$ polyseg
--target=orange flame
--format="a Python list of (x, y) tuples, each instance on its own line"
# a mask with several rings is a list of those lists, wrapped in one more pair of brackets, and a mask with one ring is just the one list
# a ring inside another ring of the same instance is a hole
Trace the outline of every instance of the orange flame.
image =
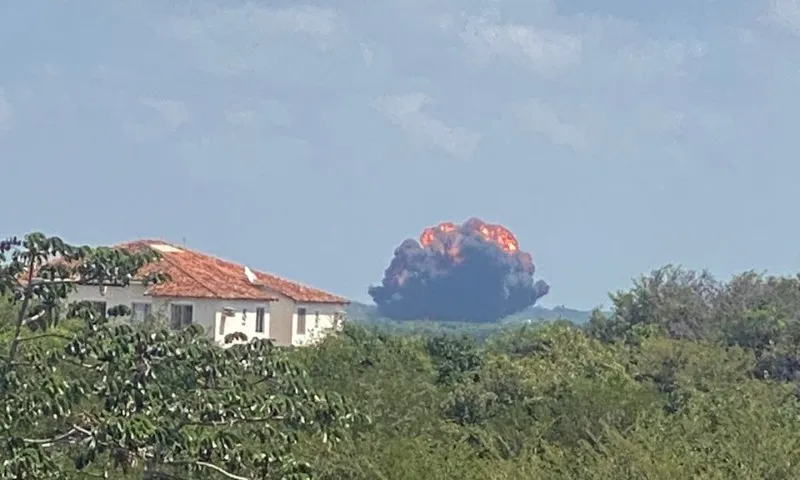
[(457, 230), (458, 228), (453, 222), (444, 222), (434, 227), (426, 228), (422, 233), (420, 237), (420, 242), (423, 246), (427, 247), (431, 246), (438, 237), (439, 234), (446, 234)]
[[(447, 250), (448, 254), (455, 258), (458, 254), (458, 235), (447, 235), (453, 232), (457, 232), (459, 228), (453, 222), (445, 222), (433, 227), (427, 228), (423, 231), (420, 237), (420, 243), (425, 247), (433, 248), (440, 251)], [(477, 231), (487, 241), (495, 244), (508, 253), (516, 253), (519, 249), (519, 245), (515, 236), (507, 229), (500, 225), (488, 224), (477, 219), (473, 219), (464, 224), (463, 228)]]

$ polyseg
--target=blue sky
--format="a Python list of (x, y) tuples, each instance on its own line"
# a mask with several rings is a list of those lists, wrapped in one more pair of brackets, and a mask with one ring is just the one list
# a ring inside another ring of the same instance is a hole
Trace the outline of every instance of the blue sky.
[(42, 230), (77, 243), (113, 243), (148, 236), (174, 241), (364, 301), (368, 285), (379, 282), (397, 244), (431, 224), (476, 216), (512, 228), (552, 289), (543, 304), (586, 308), (607, 303), (606, 292), (629, 285), (631, 278), (669, 262), (710, 269), (721, 278), (750, 268), (778, 273), (799, 272), (797, 204), (800, 81), (800, 0), (701, 0), (651, 3), (629, 0), (384, 0), (371, 2), (107, 1), (58, 2), (31, 0), (0, 5), (0, 175), (5, 201), (0, 208), (0, 236)]

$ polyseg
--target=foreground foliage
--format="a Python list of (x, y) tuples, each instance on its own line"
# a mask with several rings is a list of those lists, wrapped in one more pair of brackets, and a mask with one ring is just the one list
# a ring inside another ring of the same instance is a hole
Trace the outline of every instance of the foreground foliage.
[(78, 473), (118, 479), (125, 475), (141, 478), (209, 478), (210, 474), (234, 478), (308, 478), (312, 472), (309, 464), (295, 457), (292, 450), (300, 435), (318, 442), (322, 449), (358, 418), (335, 393), (320, 394), (309, 388), (302, 372), (286, 353), (263, 341), (222, 349), (213, 344), (196, 325), (178, 332), (155, 328), (134, 328), (112, 317), (128, 314), (126, 307), (113, 307), (107, 312), (97, 312), (87, 303), (71, 305), (67, 316), (81, 321), (59, 326), (59, 307), (75, 285), (128, 285), (133, 281), (157, 281), (165, 279), (156, 273), (140, 280), (134, 274), (156, 258), (152, 252), (129, 252), (68, 246), (58, 239), (34, 233), (23, 240), (12, 239), (0, 244), (0, 293), (11, 300), (0, 327), (5, 348), (0, 363), (0, 478), (62, 479)]
[[(562, 322), (508, 329), (492, 335), (481, 348), (471, 338), (393, 336), (352, 327), (316, 349), (300, 352), (315, 383), (355, 399), (354, 407), (369, 413), (375, 421), (333, 452), (312, 462), (321, 479), (515, 479), (519, 478), (615, 480), (620, 478), (679, 479), (800, 478), (798, 378), (797, 333), (800, 326), (800, 279), (765, 277), (748, 272), (727, 282), (718, 282), (709, 275), (669, 266), (636, 280), (631, 290), (611, 294), (612, 314), (596, 314), (585, 328)], [(304, 445), (309, 455), (315, 447)]]
[[(744, 274), (722, 283), (708, 275), (669, 266), (636, 280), (630, 290), (613, 293), (611, 314), (596, 313), (585, 328), (562, 322), (504, 329), (481, 342), (467, 335), (400, 335), (350, 325), (315, 348), (281, 349), (259, 342), (222, 349), (211, 344), (197, 327), (177, 332), (146, 326), (131, 327), (82, 305), (71, 306), (70, 321), (58, 323), (55, 312), (73, 282), (126, 284), (149, 256), (96, 249), (75, 249), (43, 236), (5, 244), (0, 289), (13, 301), (0, 308), (0, 478), (84, 478), (86, 474), (114, 478), (219, 478), (248, 479), (311, 478), (330, 480), (405, 479), (705, 479), (800, 479), (800, 405), (797, 398), (800, 370), (800, 279)], [(33, 257), (39, 270), (55, 250), (66, 259), (56, 272), (23, 278)]]

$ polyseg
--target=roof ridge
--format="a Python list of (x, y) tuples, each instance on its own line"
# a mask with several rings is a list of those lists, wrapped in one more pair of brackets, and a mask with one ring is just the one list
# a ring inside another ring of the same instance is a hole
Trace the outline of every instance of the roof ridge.
[[(237, 261), (226, 259), (214, 254), (199, 251), (188, 248), (184, 246), (178, 246), (169, 242), (160, 240), (160, 242), (177, 249), (183, 250), (190, 253), (203, 256), (225, 263), (239, 267), (245, 267), (250, 268), (248, 265)], [(261, 274), (266, 275), (301, 286), (314, 289), (314, 288), (289, 279), (256, 269), (253, 271), (257, 274)], [(198, 280), (183, 269), (179, 267), (176, 263), (170, 262), (176, 267), (209, 290), (212, 293), (216, 295), (217, 293), (204, 285)]]
[[(157, 243), (178, 251), (166, 252), (162, 257), (165, 262), (178, 273), (215, 297), (221, 297), (227, 286), (215, 283), (213, 277), (234, 275), (232, 268), (240, 269), (249, 268), (247, 264), (236, 260), (227, 259), (217, 255), (196, 250), (161, 239), (142, 239), (128, 244), (137, 244), (146, 246), (158, 251), (158, 248), (152, 248)], [(260, 278), (256, 285), (260, 291), (264, 289), (275, 294), (284, 296), (296, 302), (349, 303), (347, 298), (315, 287), (305, 283), (258, 269), (253, 269), (254, 273)], [(203, 268), (193, 264), (201, 259), (212, 262)], [(246, 275), (240, 271), (241, 280), (244, 281)], [(185, 260), (187, 264), (185, 269), (182, 264)], [(252, 283), (246, 281), (252, 289)], [(238, 278), (234, 283), (239, 283)]]
[[(261, 270), (255, 270), (256, 275), (263, 275), (275, 279), (279, 281), (288, 283), (300, 288), (319, 293), (337, 301), (343, 301), (350, 302), (346, 297), (312, 286), (312, 285), (283, 276)], [(298, 300), (295, 295), (289, 292), (285, 292), (278, 290), (278, 292), (294, 300)]]
[[(168, 255), (162, 255), (161, 260), (165, 261), (190, 278), (203, 288), (210, 292), (213, 296), (220, 296), (219, 292), (216, 291), (200, 280), (195, 276), (182, 267), (179, 262), (171, 261)], [(163, 244), (168, 245), (176, 249), (180, 247), (178, 247), (170, 242), (160, 241)], [(182, 249), (193, 254), (198, 254), (198, 252), (184, 248)], [(151, 244), (147, 243), (148, 247), (155, 250)]]
[(279, 275), (261, 270), (255, 270), (256, 273), (268, 276), (291, 283), (295, 284), (295, 285), (333, 295), (333, 294), (312, 286), (308, 284), (289, 278), (285, 276)]

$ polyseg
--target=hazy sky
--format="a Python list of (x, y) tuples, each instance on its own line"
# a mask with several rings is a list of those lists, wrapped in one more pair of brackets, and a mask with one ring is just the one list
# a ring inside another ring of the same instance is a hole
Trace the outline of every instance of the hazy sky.
[(375, 0), (370, 2), (222, 1), (25, 1), (3, 2), (0, 11), (0, 170), (4, 201), (0, 207), (0, 236), (42, 230), (77, 243), (112, 243), (144, 237), (164, 238), (364, 301), (368, 285), (379, 282), (396, 245), (433, 223), (477, 216), (512, 228), (552, 289), (543, 304), (587, 308), (606, 302), (606, 291), (628, 286), (632, 277), (669, 262), (709, 269), (722, 277), (750, 268), (784, 274), (800, 270), (800, 227), (797, 220), (800, 128), (800, 0), (682, 0), (655, 3), (638, 0)]

